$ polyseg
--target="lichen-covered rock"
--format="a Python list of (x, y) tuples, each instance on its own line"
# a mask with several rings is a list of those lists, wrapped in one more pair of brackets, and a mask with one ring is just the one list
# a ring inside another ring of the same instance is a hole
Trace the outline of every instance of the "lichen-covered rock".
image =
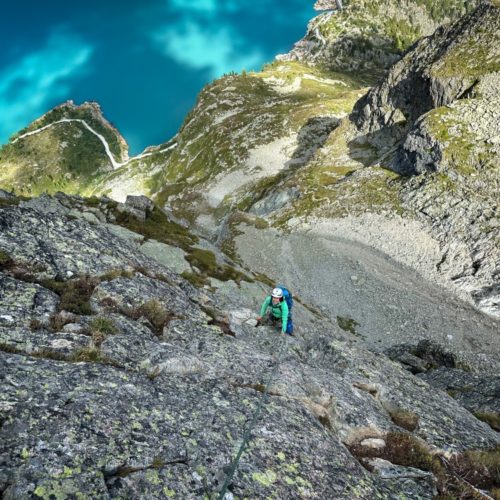
[(489, 375), (472, 373), (454, 368), (443, 367), (418, 376), (426, 381), (431, 385), (447, 392), (471, 412), (496, 415), (500, 415), (500, 376), (496, 374)]
[[(69, 216), (69, 211), (56, 200), (45, 202), (46, 198), (42, 198), (43, 202), (34, 199), (29, 207), (15, 208), (6, 208), (0, 211), (0, 245), (20, 267), (40, 278), (57, 278), (66, 279), (83, 275), (98, 275), (117, 268), (133, 268), (142, 266), (148, 260), (146, 256), (136, 251), (136, 247), (124, 239), (113, 237), (103, 224), (91, 224), (84, 220), (76, 219)], [(57, 207), (56, 213), (50, 208), (44, 209), (48, 205)]]
[(389, 484), (396, 479), (398, 486), (403, 485), (402, 492), (413, 498), (431, 498), (437, 494), (436, 479), (431, 473), (414, 468), (395, 465), (385, 459), (375, 458), (368, 461), (369, 466), (374, 469), (372, 470)]
[(0, 400), (0, 490), (5, 498), (91, 496), (95, 498), (197, 498), (219, 494), (246, 431), (251, 438), (230, 485), (231, 494), (240, 497), (265, 497), (398, 498), (402, 492), (411, 497), (430, 498), (433, 493), (430, 473), (405, 469), (413, 475), (374, 473), (364, 468), (348, 448), (374, 439), (383, 444), (387, 434), (405, 431), (397, 412), (414, 416), (413, 438), (424, 441), (436, 452), (493, 447), (498, 441), (497, 434), (443, 392), (435, 390), (380, 354), (372, 354), (335, 325), (296, 302), (293, 315), (302, 326), (296, 338), (281, 335), (271, 327), (255, 327), (251, 311), (257, 311), (263, 288), (255, 283), (238, 284), (217, 283), (200, 293), (173, 272), (144, 256), (136, 246), (108, 231), (104, 226), (67, 219), (65, 212), (33, 215), (32, 209), (11, 206), (0, 210), (4, 230), (1, 242), (17, 263), (33, 261), (42, 229), (48, 224), (58, 236), (47, 245), (41, 260), (53, 269), (66, 269), (77, 257), (88, 274), (104, 271), (106, 263), (93, 253), (98, 234), (106, 244), (107, 256), (121, 270), (133, 262), (141, 265), (141, 270), (102, 274), (91, 291), (87, 314), (59, 311), (51, 322), (52, 329), (31, 322), (54, 312), (69, 298), (59, 289), (60, 297), (36, 283), (38, 274), (21, 274), (9, 263), (0, 275), (2, 286), (0, 317), (16, 315), (12, 326), (4, 326), (8, 341), (0, 344), (0, 373), (3, 379)]
[(48, 318), (55, 310), (59, 300), (56, 294), (35, 283), (27, 283), (20, 281), (0, 272), (0, 304), (2, 311), (0, 318), (0, 324), (11, 327), (18, 326), (28, 327), (31, 319), (37, 319), (43, 322), (47, 322)]
[(154, 203), (150, 199), (143, 195), (138, 196), (128, 195), (126, 199), (125, 204), (136, 209), (146, 213), (152, 211), (154, 207)]

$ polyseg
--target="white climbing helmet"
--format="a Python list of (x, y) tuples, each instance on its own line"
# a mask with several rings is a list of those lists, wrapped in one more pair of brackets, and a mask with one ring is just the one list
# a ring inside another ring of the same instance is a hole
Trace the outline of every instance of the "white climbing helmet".
[(274, 288), (271, 295), (276, 298), (282, 298), (283, 296), (283, 294), (282, 289), (278, 288)]

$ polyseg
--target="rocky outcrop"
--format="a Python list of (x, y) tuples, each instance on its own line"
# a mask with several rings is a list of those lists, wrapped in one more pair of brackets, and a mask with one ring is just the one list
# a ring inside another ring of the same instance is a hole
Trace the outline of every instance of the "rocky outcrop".
[[(421, 37), (432, 34), (439, 25), (458, 18), (465, 13), (464, 3), (457, 1), (436, 4), (409, 0), (400, 1), (354, 0), (339, 2), (331, 1), (317, 2), (316, 8), (336, 10), (321, 14), (309, 23), (307, 33), (303, 39), (296, 43), (293, 49), (287, 54), (278, 56), (278, 60), (299, 61), (314, 65), (319, 65), (334, 71), (351, 71), (363, 73), (367, 79), (379, 76), (400, 58), (403, 52)], [(471, 10), (477, 2), (468, 2), (466, 8)], [(344, 6), (343, 10), (338, 10), (340, 4)]]
[[(32, 496), (44, 498), (90, 495), (94, 498), (165, 497), (193, 498), (216, 495), (221, 489), (233, 457), (258, 407), (264, 408), (251, 431), (251, 442), (230, 484), (230, 496), (252, 496), (366, 498), (430, 497), (451, 487), (433, 468), (431, 454), (493, 447), (498, 441), (497, 434), (447, 395), (405, 371), (384, 356), (371, 354), (350, 334), (296, 302), (295, 319), (301, 326), (295, 338), (282, 337), (270, 327), (255, 328), (252, 317), (266, 289), (256, 282), (212, 279), (209, 286), (197, 289), (178, 274), (141, 252), (141, 242), (158, 210), (147, 211), (143, 200), (139, 200), (146, 211), (144, 222), (127, 213), (128, 234), (113, 230), (114, 224), (99, 222), (98, 212), (109, 222), (116, 208), (109, 199), (90, 200), (62, 195), (34, 199), (22, 206), (15, 203), (0, 207), (0, 369), (3, 379), (0, 403), (0, 490), (5, 500)], [(75, 215), (89, 205), (94, 209), (97, 223)], [(357, 460), (368, 453), (372, 464), (367, 470)], [(163, 234), (174, 231), (170, 222), (162, 218)], [(269, 380), (268, 400), (263, 396)]]
[(388, 166), (398, 174), (415, 177), (405, 183), (400, 193), (403, 207), (427, 224), (441, 245), (443, 257), (437, 269), (467, 293), (482, 310), (494, 315), (500, 315), (498, 228), (498, 198), (500, 142), (497, 132), (500, 122), (498, 94), (500, 89), (499, 67), (500, 53), (500, 10), (494, 2), (484, 2), (477, 9), (448, 27), (438, 29), (435, 34), (418, 42), (390, 71), (386, 79), (358, 101), (351, 116), (366, 144), (389, 153)]
[[(443, 108), (433, 110), (419, 119), (406, 137), (393, 163), (395, 169), (404, 175), (420, 174), (424, 172), (439, 172), (452, 175), (455, 180), (464, 180), (467, 175), (476, 172), (482, 177), (491, 175), (495, 169), (496, 158), (500, 157), (500, 134), (497, 133), (500, 127), (500, 73), (492, 73), (479, 78), (465, 99), (455, 100)], [(481, 181), (486, 184), (494, 181), (485, 179)]]
[(432, 109), (449, 104), (465, 95), (478, 80), (482, 76), (498, 70), (498, 32), (500, 28), (500, 16), (498, 7), (486, 1), (479, 7), (450, 26), (438, 29), (433, 35), (420, 41), (405, 55), (403, 59), (393, 66), (385, 80), (373, 89), (356, 104), (351, 117), (361, 131), (372, 134), (384, 128), (401, 126), (405, 130), (411, 127), (419, 117)]

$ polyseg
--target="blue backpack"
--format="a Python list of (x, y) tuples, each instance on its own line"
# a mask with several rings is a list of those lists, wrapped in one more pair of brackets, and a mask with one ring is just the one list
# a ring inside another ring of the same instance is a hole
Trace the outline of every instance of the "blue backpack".
[(293, 305), (293, 299), (292, 294), (287, 288), (282, 285), (279, 284), (275, 287), (281, 289), (283, 293), (283, 298), (286, 302), (289, 310), (289, 314), (288, 319), (286, 331), (287, 334), (291, 334), (293, 333), (293, 329), (292, 312), (291, 312)]
[(286, 302), (288, 306), (290, 312), (293, 306), (293, 298), (291, 293), (287, 288), (282, 285), (278, 284), (275, 288), (279, 288), (282, 290), (283, 294), (283, 298)]

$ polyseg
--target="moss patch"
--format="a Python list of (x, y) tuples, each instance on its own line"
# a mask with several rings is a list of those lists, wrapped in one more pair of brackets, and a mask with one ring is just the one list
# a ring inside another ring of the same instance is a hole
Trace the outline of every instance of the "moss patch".
[(337, 323), (340, 328), (353, 334), (353, 335), (357, 335), (356, 328), (358, 326), (360, 326), (358, 322), (354, 319), (340, 316), (337, 315), (336, 320), (337, 318)]
[(252, 474), (252, 479), (257, 482), (264, 486), (268, 487), (272, 485), (278, 478), (277, 474), (273, 471), (271, 469), (267, 469), (264, 473), (256, 472)]
[[(500, 71), (500, 63), (497, 53), (497, 48), (500, 43), (500, 37), (497, 31), (491, 32), (489, 27), (486, 25), (474, 32), (474, 37), (464, 42), (454, 45), (434, 66), (432, 70), (433, 76), (444, 78), (461, 77), (468, 77), (476, 79), (482, 75), (495, 72)], [(480, 35), (480, 42), (477, 40)]]
[(156, 207), (146, 216), (145, 221), (140, 220), (136, 217), (128, 213), (115, 211), (116, 223), (132, 231), (142, 235), (147, 239), (152, 239), (187, 250), (192, 245), (198, 242), (198, 238), (190, 234), (189, 231), (182, 226), (170, 220), (164, 211)]
[[(197, 248), (191, 248), (188, 255), (185, 256), (185, 258), (201, 277), (201, 280), (195, 280), (201, 282), (206, 282), (206, 277), (212, 277), (222, 281), (232, 280), (239, 284), (242, 281), (252, 282), (252, 279), (230, 265), (225, 264), (221, 265), (217, 263), (215, 254), (211, 251)], [(184, 274), (182, 275), (188, 279), (188, 275)]]
[(90, 303), (90, 298), (95, 288), (99, 283), (99, 279), (94, 277), (87, 276), (72, 280), (66, 281), (48, 280), (44, 280), (39, 283), (43, 286), (56, 293), (60, 296), (60, 301), (58, 305), (58, 310), (61, 311), (63, 310), (77, 314), (86, 315), (92, 314)]
[(395, 424), (407, 430), (412, 432), (417, 428), (419, 421), (419, 416), (410, 411), (401, 409), (401, 410), (390, 411), (389, 413), (392, 420)]
[(476, 412), (474, 413), (475, 417), (484, 422), (485, 422), (496, 431), (500, 431), (500, 415), (499, 413), (491, 412)]

